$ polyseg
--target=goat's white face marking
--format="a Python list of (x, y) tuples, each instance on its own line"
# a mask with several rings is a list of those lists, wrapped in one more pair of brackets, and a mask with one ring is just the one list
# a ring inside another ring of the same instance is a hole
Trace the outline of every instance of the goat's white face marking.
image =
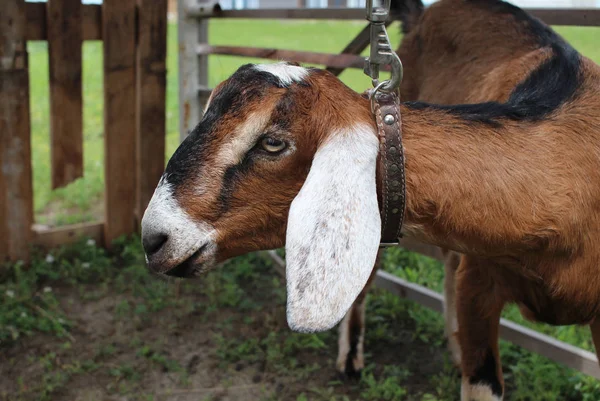
[(305, 332), (323, 331), (329, 329), (341, 320), (366, 284), (373, 268), (379, 246), (381, 223), (377, 199), (375, 173), (378, 150), (378, 140), (371, 126), (359, 125), (340, 132), (333, 132), (317, 151), (307, 178), (302, 188), (292, 203), (288, 219), (286, 247), (287, 269), (287, 317), (289, 326), (294, 330)]
[(279, 79), (283, 85), (288, 86), (295, 82), (301, 82), (305, 79), (308, 74), (308, 70), (304, 67), (296, 66), (285, 63), (273, 63), (271, 64), (264, 64), (256, 65), (255, 68), (260, 71), (271, 73)]
[(192, 220), (188, 214), (179, 206), (173, 195), (173, 191), (167, 179), (163, 175), (142, 218), (142, 237), (150, 238), (160, 235), (166, 236), (167, 240), (157, 255), (146, 256), (148, 263), (154, 266), (153, 271), (164, 272), (184, 262), (202, 248), (202, 252), (198, 257), (202, 265), (201, 270), (206, 270), (213, 265), (217, 248), (215, 243), (216, 233), (215, 229), (209, 224)]
[(249, 116), (242, 125), (237, 128), (231, 140), (226, 146), (221, 146), (218, 160), (224, 160), (231, 164), (236, 164), (240, 162), (249, 150), (253, 147), (257, 140), (263, 132), (271, 116), (272, 110), (267, 110), (265, 111), (257, 112)]

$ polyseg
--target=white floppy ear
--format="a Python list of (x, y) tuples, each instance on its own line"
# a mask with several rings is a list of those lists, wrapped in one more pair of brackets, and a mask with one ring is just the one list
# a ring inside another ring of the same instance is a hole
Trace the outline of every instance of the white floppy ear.
[(366, 284), (374, 266), (380, 242), (381, 224), (376, 191), (376, 166), (378, 150), (378, 140), (372, 129), (367, 124), (334, 133), (317, 150), (305, 183), (290, 206), (286, 238), (287, 314), (288, 324), (292, 330), (304, 332), (324, 331), (331, 328), (342, 319)]

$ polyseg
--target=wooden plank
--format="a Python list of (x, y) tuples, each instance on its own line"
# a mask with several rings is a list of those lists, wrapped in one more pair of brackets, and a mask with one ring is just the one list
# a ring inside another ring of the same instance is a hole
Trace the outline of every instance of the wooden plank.
[(83, 130), (82, 83), (82, 33), (81, 0), (47, 0), (47, 17), (49, 64), (50, 114), (51, 170), (51, 181), (53, 190), (64, 186), (83, 176)]
[(504, 339), (520, 346), (532, 352), (537, 353), (557, 362), (590, 376), (600, 379), (600, 367), (596, 355), (592, 353), (558, 340), (505, 319), (501, 319), (500, 332), (500, 336)]
[(83, 33), (83, 40), (102, 40), (102, 7), (99, 5), (84, 4), (82, 7), (83, 27), (82, 25)]
[[(323, 14), (323, 10), (329, 9), (298, 9), (294, 11), (277, 9), (262, 9), (258, 10), (224, 10), (215, 14), (211, 18), (246, 18), (269, 19), (294, 18), (307, 19), (333, 19), (365, 20), (364, 10), (359, 9), (330, 9)], [(550, 25), (593, 26), (600, 26), (600, 10), (596, 9), (525, 9)], [(44, 3), (26, 2), (27, 21), (26, 40), (47, 40), (46, 19), (46, 7)], [(101, 5), (84, 4), (82, 8), (83, 28), (83, 40), (102, 40)], [(192, 11), (187, 13), (186, 17), (199, 18), (201, 13)], [(336, 18), (338, 16), (344, 18)]]
[(213, 10), (213, 2), (203, 2), (199, 3), (194, 0), (179, 0), (178, 5), (178, 57), (179, 73), (178, 82), (179, 86), (180, 118), (180, 141), (183, 141), (202, 118), (204, 106), (208, 98), (196, 89), (208, 86), (208, 55), (198, 55), (195, 48), (199, 44), (208, 44), (208, 28), (209, 20), (205, 18), (198, 20), (188, 17), (190, 9), (194, 9), (196, 13), (206, 14), (208, 10)]
[(30, 135), (29, 89), (28, 68), (25, 35), (25, 17), (24, 2), (20, 0), (4, 0), (0, 17), (0, 263), (9, 260), (29, 260), (29, 246), (32, 235), (31, 227), (33, 223), (33, 198)]
[(75, 243), (83, 237), (88, 237), (94, 240), (98, 246), (102, 246), (104, 243), (104, 222), (93, 222), (91, 223), (86, 223), (70, 225), (52, 229), (34, 229), (33, 243), (38, 246), (44, 249), (49, 249), (60, 246)]
[[(370, 26), (368, 23), (347, 46), (342, 50), (341, 54), (347, 54), (360, 55), (361, 52), (369, 46), (370, 42)], [(327, 70), (337, 76), (339, 76), (344, 70), (344, 68), (332, 67), (328, 67)], [(392, 22), (390, 21), (386, 21), (384, 26), (388, 27)]]
[[(500, 337), (530, 351), (544, 356), (554, 361), (593, 377), (600, 379), (600, 367), (594, 354), (517, 324), (502, 318), (500, 324)], [(380, 269), (376, 276), (374, 284), (378, 287), (386, 290), (398, 296), (418, 303), (442, 314), (444, 299), (443, 295), (422, 286), (408, 282)], [(274, 262), (277, 272), (285, 277), (285, 261), (274, 251), (268, 251), (264, 253)]]
[(526, 10), (549, 25), (578, 26), (586, 26), (591, 27), (596, 26), (600, 26), (600, 9), (526, 9)]
[(135, 232), (136, 146), (136, 109), (135, 50), (136, 16), (135, 0), (105, 0), (102, 5), (104, 68), (104, 124), (105, 146), (105, 239), (107, 247), (119, 236)]
[(138, 0), (138, 37), (137, 60), (137, 146), (137, 217), (139, 222), (151, 198), (164, 170), (165, 158), (166, 126), (166, 62), (167, 40), (167, 0)]
[[(222, 10), (215, 12), (213, 18), (275, 19), (318, 19), (341, 20), (366, 20), (366, 11), (362, 8), (337, 8), (301, 9), (265, 8), (263, 9), (251, 9), (229, 10)], [(190, 10), (189, 17), (202, 17), (202, 13), (197, 13), (193, 10)]]
[[(363, 68), (364, 58), (359, 56), (348, 54), (332, 54), (312, 52), (287, 50), (268, 48), (242, 47), (228, 46), (213, 46), (205, 44), (201, 44), (197, 46), (197, 54), (214, 54), (236, 56), (262, 58), (266, 59), (291, 61), (303, 63), (317, 64), (341, 68)], [(389, 70), (384, 67), (382, 71)]]
[[(26, 24), (26, 40), (47, 40), (47, 13), (46, 4), (38, 2), (27, 2), (25, 5), (27, 19)], [(102, 9), (100, 5), (85, 4), (81, 6), (82, 30), (82, 40), (101, 40), (102, 36), (101, 21)]]

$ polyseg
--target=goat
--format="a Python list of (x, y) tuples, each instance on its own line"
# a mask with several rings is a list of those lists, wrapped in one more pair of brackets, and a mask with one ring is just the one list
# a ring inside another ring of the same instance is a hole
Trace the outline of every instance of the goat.
[[(462, 400), (501, 400), (503, 387), (497, 342), (499, 315), (505, 302), (525, 304), (531, 315), (553, 324), (593, 323), (600, 310), (600, 280), (597, 274), (600, 251), (593, 246), (600, 227), (600, 98), (600, 68), (563, 42), (550, 44), (538, 66), (512, 91), (507, 101), (452, 106), (413, 102), (402, 104), (406, 164), (407, 206), (403, 235), (463, 254), (456, 276), (456, 300), (463, 379)], [(179, 278), (199, 275), (224, 260), (253, 251), (285, 247), (287, 263), (287, 318), (291, 329), (303, 332), (326, 330), (340, 322), (371, 276), (378, 249), (381, 222), (378, 209), (375, 169), (379, 146), (369, 102), (326, 71), (283, 64), (245, 65), (213, 91), (203, 119), (172, 156), (142, 220), (142, 236), (150, 270)]]
[[(515, 87), (543, 62), (552, 43), (559, 43), (563, 40), (546, 26), (510, 4), (497, 1), (472, 1), (440, 0), (426, 9), (420, 0), (400, 0), (391, 2), (393, 16), (402, 22), (403, 41), (397, 51), (406, 68), (400, 92), (404, 101), (424, 101), (439, 104), (457, 104), (487, 102), (491, 101), (506, 102)], [(366, 292), (370, 286), (366, 286), (340, 325), (339, 348), (337, 363), (338, 370), (351, 376), (364, 367), (364, 321)], [(457, 341), (458, 326), (455, 308), (455, 289), (454, 274), (460, 263), (460, 254), (443, 249), (445, 270), (444, 297), (446, 333), (454, 362), (460, 367), (460, 348)]]

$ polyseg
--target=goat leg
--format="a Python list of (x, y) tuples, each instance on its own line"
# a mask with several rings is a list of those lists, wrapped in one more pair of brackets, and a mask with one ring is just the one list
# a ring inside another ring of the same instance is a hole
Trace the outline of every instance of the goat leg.
[(371, 284), (375, 277), (380, 264), (381, 250), (377, 253), (377, 259), (367, 283), (340, 324), (339, 328), (338, 347), (338, 355), (336, 365), (338, 371), (342, 374), (348, 377), (358, 377), (364, 366), (364, 345), (366, 296)]
[(456, 283), (455, 275), (460, 263), (461, 254), (451, 251), (443, 250), (444, 257), (444, 308), (445, 330), (445, 334), (448, 340), (448, 346), (454, 363), (459, 369), (461, 365), (461, 355), (460, 346), (458, 340), (458, 324), (456, 308)]
[(461, 352), (462, 381), (461, 396), (461, 401), (502, 401), (504, 385), (498, 347), (498, 333), (501, 312), (505, 301), (495, 290), (494, 284), (484, 270), (490, 268), (489, 263), (464, 255), (456, 274), (456, 301), (459, 330), (458, 335)]

